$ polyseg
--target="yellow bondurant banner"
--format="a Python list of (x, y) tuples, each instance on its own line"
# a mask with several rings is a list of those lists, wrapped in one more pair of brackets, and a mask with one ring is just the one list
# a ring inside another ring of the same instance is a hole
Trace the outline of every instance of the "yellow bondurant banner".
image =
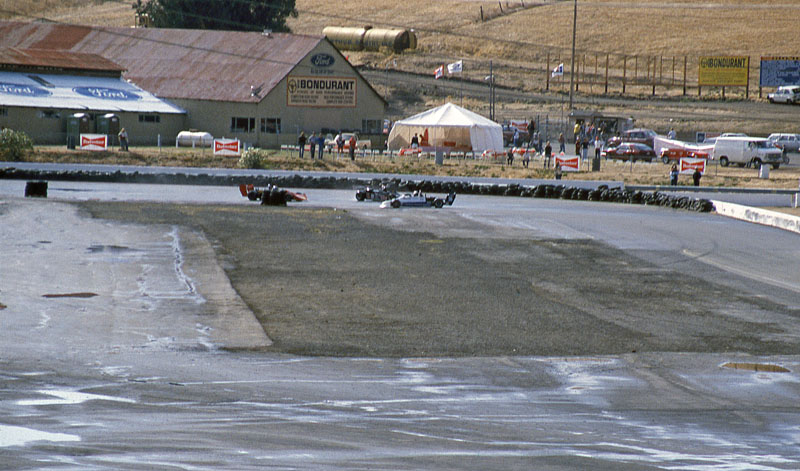
[(295, 76), (287, 78), (287, 106), (328, 107), (356, 107), (357, 103), (356, 86), (356, 79), (347, 77), (309, 77)]
[(707, 56), (705, 57), (700, 57), (699, 63), (698, 80), (698, 85), (703, 86), (747, 86), (749, 82), (749, 56)]

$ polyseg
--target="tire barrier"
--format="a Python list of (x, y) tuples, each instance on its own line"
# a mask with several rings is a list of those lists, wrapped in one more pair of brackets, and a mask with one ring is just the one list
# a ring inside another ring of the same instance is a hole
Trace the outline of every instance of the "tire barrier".
[(171, 173), (156, 174), (135, 172), (65, 171), (47, 171), (10, 168), (0, 168), (0, 179), (20, 179), (47, 182), (48, 180), (102, 182), (237, 186), (243, 183), (263, 187), (273, 187), (317, 189), (355, 189), (360, 187), (384, 185), (397, 191), (411, 191), (420, 190), (433, 193), (446, 193), (543, 198), (555, 198), (585, 201), (650, 205), (701, 212), (712, 212), (715, 205), (709, 200), (659, 192), (646, 192), (621, 188), (610, 188), (606, 185), (600, 185), (594, 189), (571, 187), (561, 184), (544, 184), (529, 186), (514, 184), (489, 184), (466, 181), (410, 180), (395, 178), (364, 178), (299, 175), (264, 175), (216, 176), (207, 174)]

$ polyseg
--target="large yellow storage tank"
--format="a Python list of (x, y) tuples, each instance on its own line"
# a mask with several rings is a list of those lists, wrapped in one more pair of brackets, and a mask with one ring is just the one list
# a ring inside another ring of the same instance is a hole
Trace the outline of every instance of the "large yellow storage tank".
[(399, 29), (389, 29), (375, 28), (367, 31), (364, 37), (363, 46), (364, 50), (372, 51), (376, 51), (383, 47), (391, 49), (395, 52), (401, 52), (406, 49), (412, 49), (416, 48), (416, 36), (413, 30)]
[(327, 38), (332, 43), (340, 50), (349, 50), (358, 51), (363, 50), (364, 36), (371, 27), (346, 27), (328, 26), (323, 29), (323, 33)]

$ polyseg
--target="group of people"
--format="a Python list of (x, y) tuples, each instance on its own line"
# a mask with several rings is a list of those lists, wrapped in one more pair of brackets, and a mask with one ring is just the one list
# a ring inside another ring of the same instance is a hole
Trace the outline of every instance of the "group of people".
[[(313, 132), (308, 138), (302, 130), (298, 138), (299, 158), (303, 158), (306, 144), (310, 145), (310, 159), (314, 161), (315, 155), (315, 149), (319, 148), (317, 153), (318, 159), (323, 159), (324, 148), (326, 144), (326, 139), (321, 131), (318, 135)], [(341, 132), (336, 135), (330, 148), (330, 152), (334, 151), (332, 146), (336, 146), (337, 154), (337, 158), (343, 153), (346, 141)], [(347, 141), (350, 159), (355, 161), (355, 153), (357, 142), (354, 135)]]
[[(678, 169), (677, 164), (673, 164), (670, 170), (669, 177), (671, 187), (672, 186), (677, 186), (678, 182), (678, 178), (680, 173)], [(699, 186), (702, 175), (699, 169), (695, 168), (694, 172), (692, 174), (693, 186)]]

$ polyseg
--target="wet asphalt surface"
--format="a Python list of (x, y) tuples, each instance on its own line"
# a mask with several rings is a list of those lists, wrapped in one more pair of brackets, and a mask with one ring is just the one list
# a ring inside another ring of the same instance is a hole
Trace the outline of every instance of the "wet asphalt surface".
[[(228, 188), (152, 188), (52, 183), (49, 200), (19, 199), (24, 182), (0, 182), (3, 271), (0, 275), (2, 418), (0, 422), (0, 460), (8, 469), (574, 469), (796, 469), (800, 464), (798, 397), (800, 282), (795, 273), (800, 262), (797, 235), (715, 216), (655, 208), (516, 198), (460, 197), (451, 209), (387, 211), (353, 201), (351, 192), (309, 190), (310, 204), (277, 211), (251, 204)], [(59, 201), (135, 198), (139, 191), (179, 203), (174, 206), (83, 204), (80, 208)], [(760, 371), (722, 367), (728, 362), (762, 365)], [(767, 365), (781, 365), (789, 372), (769, 372)], [(258, 252), (243, 250), (260, 240)]]

